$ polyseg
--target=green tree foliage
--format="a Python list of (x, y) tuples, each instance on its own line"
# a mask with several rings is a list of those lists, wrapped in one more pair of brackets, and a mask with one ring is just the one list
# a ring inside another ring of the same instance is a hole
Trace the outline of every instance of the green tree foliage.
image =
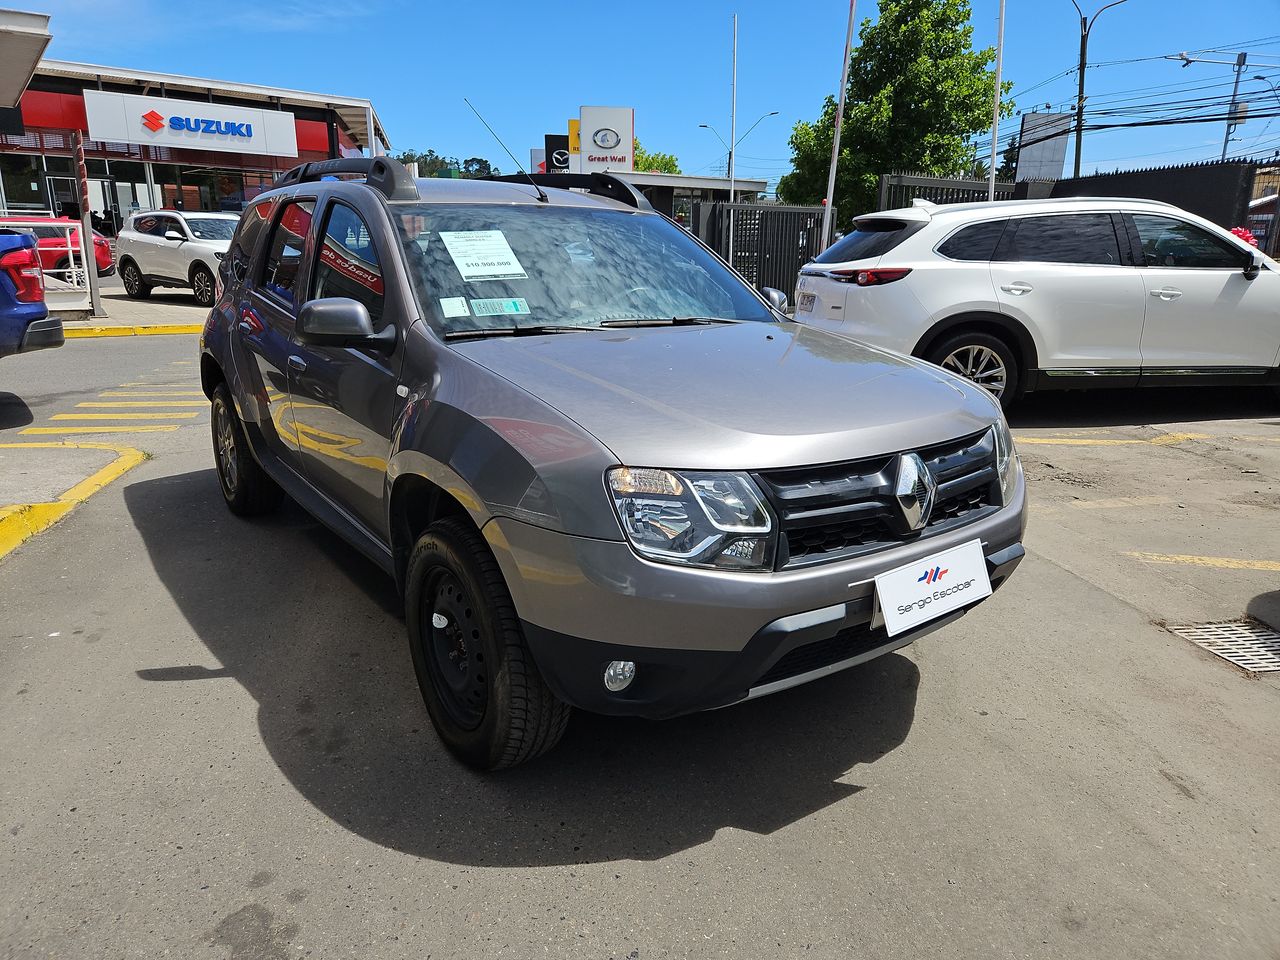
[(1015, 181), (1019, 154), (1019, 145), (1016, 135), (1008, 143), (1001, 156), (1001, 162), (997, 169), (997, 178), (1006, 181)]
[(678, 175), (682, 172), (677, 158), (674, 154), (648, 151), (643, 148), (639, 140), (634, 139), (634, 169), (638, 172), (652, 172)]
[[(874, 209), (880, 174), (906, 169), (941, 176), (963, 175), (973, 169), (973, 136), (989, 128), (994, 90), (993, 49), (973, 50), (969, 0), (880, 0), (878, 22), (863, 21), (852, 58), (835, 193), (838, 223), (846, 227), (855, 216)], [(781, 178), (777, 190), (779, 199), (791, 203), (816, 204), (825, 196), (836, 109), (836, 99), (828, 95), (818, 121), (796, 123), (791, 138), (793, 171)], [(1013, 102), (1003, 102), (1002, 115), (1011, 114)], [(1013, 87), (1004, 83), (1002, 94)]]
[(422, 151), (406, 150), (394, 156), (403, 164), (417, 162), (419, 176), (428, 178), (442, 176), (480, 177), (500, 174), (499, 170), (486, 159), (478, 157), (472, 157), (460, 163), (457, 159), (438, 154), (433, 150)]

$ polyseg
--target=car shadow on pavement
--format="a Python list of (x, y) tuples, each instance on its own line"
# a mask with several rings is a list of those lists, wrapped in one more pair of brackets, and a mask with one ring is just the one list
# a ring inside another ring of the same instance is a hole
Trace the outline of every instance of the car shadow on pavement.
[(1260, 594), (1248, 602), (1246, 613), (1251, 617), (1259, 621), (1273, 630), (1280, 631), (1280, 590)]
[(896, 653), (799, 689), (730, 708), (660, 723), (575, 714), (565, 738), (552, 753), (525, 766), (490, 775), (476, 774), (453, 760), (434, 735), (413, 676), (398, 597), (390, 578), (290, 502), (276, 516), (250, 523), (231, 516), (222, 504), (215, 474), (208, 470), (130, 484), (124, 496), (158, 575), (211, 656), (204, 664), (138, 664), (141, 680), (185, 683), (241, 683), (257, 701), (261, 739), (279, 768), (305, 799), (346, 828), (388, 848), (461, 865), (528, 866), (660, 858), (707, 841), (722, 827), (769, 834), (859, 792), (857, 765), (871, 763), (904, 742), (912, 724), (920, 676), (913, 661)]
[(0, 430), (21, 427), (25, 426), (33, 422), (34, 416), (29, 406), (19, 397), (13, 394), (0, 391)]
[(1123, 390), (1109, 389), (1082, 391), (1049, 391), (1031, 394), (1019, 402), (1010, 413), (1009, 422), (1015, 428), (1054, 428), (1141, 425), (1157, 423), (1182, 423), (1220, 420), (1253, 419), (1271, 420), (1270, 426), (1280, 427), (1280, 396), (1265, 388), (1233, 387), (1201, 389), (1149, 388)]

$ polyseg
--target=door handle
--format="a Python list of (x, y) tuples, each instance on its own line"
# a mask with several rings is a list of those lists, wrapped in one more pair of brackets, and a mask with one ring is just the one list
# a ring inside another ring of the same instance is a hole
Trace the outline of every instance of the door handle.
[(1033, 289), (1032, 285), (1024, 281), (1017, 281), (1012, 283), (1001, 285), (1001, 290), (1017, 296), (1023, 295), (1032, 291)]
[(1155, 289), (1151, 291), (1151, 295), (1165, 301), (1170, 301), (1178, 299), (1182, 296), (1182, 291), (1175, 288), (1166, 288)]
[(305, 371), (307, 366), (306, 362), (300, 357), (296, 355), (290, 355), (288, 358), (288, 363), (289, 367), (299, 372)]

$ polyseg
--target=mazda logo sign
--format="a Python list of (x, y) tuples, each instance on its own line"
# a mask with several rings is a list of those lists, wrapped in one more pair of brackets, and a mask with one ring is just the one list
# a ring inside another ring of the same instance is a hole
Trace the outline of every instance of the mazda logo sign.
[(552, 153), (551, 160), (552, 167), (563, 168), (569, 166), (569, 154), (567, 150), (557, 150)]

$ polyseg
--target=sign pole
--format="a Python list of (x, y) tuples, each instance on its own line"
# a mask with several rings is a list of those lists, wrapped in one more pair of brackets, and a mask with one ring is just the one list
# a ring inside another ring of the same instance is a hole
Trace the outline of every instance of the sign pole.
[(80, 199), (80, 242), (82, 261), (89, 289), (92, 316), (99, 317), (106, 316), (102, 303), (98, 281), (93, 239), (94, 235), (92, 225), (89, 190), (83, 134), (77, 129), (73, 134), (74, 157), (76, 165)]
[(1000, 0), (998, 34), (996, 50), (995, 87), (993, 113), (992, 138), (988, 188), (988, 200), (992, 202), (995, 198), (995, 188), (998, 148), (997, 144), (1000, 104), (1001, 100), (1002, 64), (1005, 18), (1005, 0)]
[(729, 212), (728, 261), (731, 268), (734, 267), (734, 229), (736, 214), (734, 207), (736, 188), (734, 158), (734, 149), (736, 137), (736, 74), (738, 20), (736, 12), (733, 16), (733, 34), (731, 80), (731, 132), (728, 156), (729, 196)]
[(832, 154), (831, 158), (823, 216), (821, 246), (825, 250), (831, 243), (835, 185), (840, 147), (841, 132), (846, 103), (856, 5), (856, 0), (850, 0), (849, 14), (846, 39), (843, 51), (843, 63), (838, 105), (834, 123)]

